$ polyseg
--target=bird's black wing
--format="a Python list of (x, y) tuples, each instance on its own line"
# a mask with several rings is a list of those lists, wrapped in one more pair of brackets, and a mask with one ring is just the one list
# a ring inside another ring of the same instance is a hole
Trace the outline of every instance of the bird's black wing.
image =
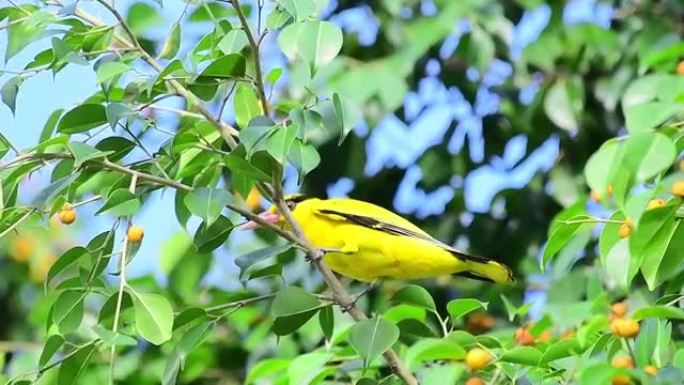
[(449, 252), (457, 258), (463, 260), (468, 260), (476, 262), (485, 263), (491, 261), (489, 259), (468, 254), (441, 242), (428, 235), (420, 233), (370, 217), (361, 215), (348, 213), (327, 209), (323, 209), (318, 211), (322, 214), (338, 216), (349, 222), (371, 229), (384, 232), (390, 234), (400, 236), (408, 236), (426, 241), (443, 249)]

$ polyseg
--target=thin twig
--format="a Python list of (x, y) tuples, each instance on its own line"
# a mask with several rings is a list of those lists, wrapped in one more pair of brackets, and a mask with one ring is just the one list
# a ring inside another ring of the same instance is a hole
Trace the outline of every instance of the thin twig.
[(238, 0), (230, 0), (246, 35), (254, 57), (256, 83), (262, 107), (263, 113), (268, 116), (269, 114), (269, 107), (264, 85), (261, 68), (259, 46), (255, 40), (250, 28), (249, 24), (241, 8)]

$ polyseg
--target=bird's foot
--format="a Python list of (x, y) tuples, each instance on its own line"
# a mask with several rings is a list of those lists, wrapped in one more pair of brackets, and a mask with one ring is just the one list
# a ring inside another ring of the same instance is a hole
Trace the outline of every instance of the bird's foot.
[(343, 252), (342, 249), (332, 248), (320, 248), (316, 249), (316, 253), (313, 255), (307, 254), (305, 257), (308, 262), (316, 262), (321, 260), (325, 254), (329, 253), (334, 252), (338, 253)]

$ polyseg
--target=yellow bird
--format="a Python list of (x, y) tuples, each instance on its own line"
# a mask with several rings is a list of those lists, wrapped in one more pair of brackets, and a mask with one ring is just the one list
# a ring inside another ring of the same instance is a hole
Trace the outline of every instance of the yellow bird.
[[(412, 280), (447, 275), (454, 275), (503, 284), (515, 283), (511, 270), (506, 266), (494, 260), (467, 254), (437, 240), (407, 220), (388, 210), (367, 202), (351, 199), (319, 199), (297, 194), (286, 196), (285, 202), (313, 246), (324, 252), (323, 261), (331, 269), (340, 274), (360, 281), (371, 282), (381, 279), (393, 279)], [(286, 229), (290, 228), (275, 206), (260, 214), (262, 219)], [(242, 228), (249, 229), (259, 227), (255, 222), (249, 222)]]

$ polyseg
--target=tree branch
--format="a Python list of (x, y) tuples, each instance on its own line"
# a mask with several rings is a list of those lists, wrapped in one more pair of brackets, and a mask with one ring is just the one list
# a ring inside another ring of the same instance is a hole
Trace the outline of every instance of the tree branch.
[(258, 92), (264, 114), (267, 116), (269, 115), (269, 106), (265, 91), (265, 90), (261, 68), (259, 46), (255, 40), (250, 28), (249, 24), (241, 8), (238, 0), (230, 0), (234, 8), (249, 42), (250, 48), (254, 56), (255, 74)]

